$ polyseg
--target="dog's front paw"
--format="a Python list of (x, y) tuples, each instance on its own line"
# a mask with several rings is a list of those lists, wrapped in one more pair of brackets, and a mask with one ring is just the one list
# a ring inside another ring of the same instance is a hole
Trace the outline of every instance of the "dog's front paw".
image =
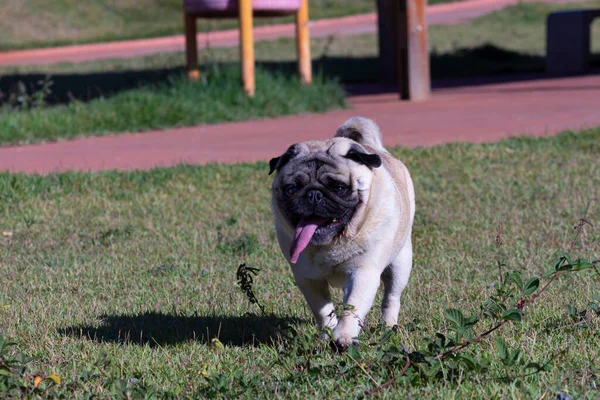
[(351, 335), (347, 335), (341, 334), (343, 335), (336, 335), (335, 341), (332, 341), (332, 347), (337, 353), (342, 352), (347, 350), (350, 345), (354, 345), (355, 347), (359, 347), (359, 342), (356, 338)]
[(356, 340), (360, 330), (358, 325), (354, 319), (349, 320), (341, 320), (338, 324), (333, 330), (335, 342), (334, 345), (338, 351), (344, 351), (351, 345), (358, 346), (360, 341)]
[(346, 337), (341, 337), (336, 340), (336, 345), (341, 348), (345, 350), (346, 349), (351, 345), (357, 346), (358, 348), (359, 342), (356, 338), (348, 337), (350, 336)]

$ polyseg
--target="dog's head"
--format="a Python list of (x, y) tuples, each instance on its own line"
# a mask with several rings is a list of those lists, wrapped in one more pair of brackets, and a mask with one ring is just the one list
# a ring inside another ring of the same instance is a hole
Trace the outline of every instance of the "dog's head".
[(382, 166), (381, 158), (353, 140), (338, 137), (330, 140), (304, 142), (292, 145), (284, 154), (270, 160), (270, 173), (277, 171), (272, 187), (273, 208), (294, 235), (290, 252), (291, 263), (296, 262), (301, 252), (309, 245), (324, 245), (330, 243), (336, 236), (341, 234), (352, 221), (358, 208), (368, 202), (369, 191), (373, 178), (373, 169)]

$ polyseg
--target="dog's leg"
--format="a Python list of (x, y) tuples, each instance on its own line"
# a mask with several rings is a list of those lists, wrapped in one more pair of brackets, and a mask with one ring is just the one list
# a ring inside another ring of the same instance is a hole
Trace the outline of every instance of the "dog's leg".
[(410, 236), (407, 242), (394, 261), (386, 268), (381, 277), (384, 284), (384, 294), (382, 304), (382, 318), (385, 322), (387, 326), (391, 327), (397, 324), (400, 307), (400, 300), (401, 294), (408, 282), (412, 266), (412, 242), (411, 244)]
[(342, 312), (339, 323), (334, 330), (334, 334), (337, 345), (343, 349), (347, 348), (350, 344), (357, 344), (356, 336), (357, 337), (363, 324), (364, 320), (374, 301), (380, 281), (378, 274), (369, 269), (352, 271), (348, 276), (343, 290), (344, 294), (344, 302), (346, 309)]
[(317, 324), (320, 328), (334, 328), (337, 324), (337, 318), (335, 314), (335, 308), (332, 301), (328, 282), (325, 280), (319, 280), (299, 279), (296, 283), (305, 298), (315, 317)]

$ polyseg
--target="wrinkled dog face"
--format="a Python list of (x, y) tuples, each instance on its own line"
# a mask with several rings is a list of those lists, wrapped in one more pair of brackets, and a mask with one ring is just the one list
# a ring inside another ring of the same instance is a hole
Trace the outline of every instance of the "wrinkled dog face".
[(315, 158), (294, 163), (283, 169), (279, 189), (277, 193), (277, 199), (283, 213), (292, 226), (296, 227), (303, 219), (312, 218), (323, 218), (311, 239), (310, 244), (325, 244), (331, 241), (350, 219), (359, 201), (355, 185), (351, 181), (346, 168), (338, 168), (323, 157), (316, 156)]
[(365, 201), (364, 197), (370, 184), (372, 176), (370, 168), (381, 165), (380, 157), (366, 153), (365, 149), (349, 140), (339, 138), (323, 142), (306, 142), (291, 146), (285, 154), (271, 161), (271, 170), (277, 169), (278, 173), (273, 184), (273, 196), (279, 211), (295, 232), (295, 244), (292, 249), (291, 259), (297, 259), (298, 254), (308, 245), (322, 245), (331, 242), (351, 220), (359, 204)]

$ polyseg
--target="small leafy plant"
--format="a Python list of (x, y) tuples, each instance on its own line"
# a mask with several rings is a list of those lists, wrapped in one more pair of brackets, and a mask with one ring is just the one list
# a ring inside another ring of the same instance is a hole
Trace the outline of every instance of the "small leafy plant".
[[(18, 81), (15, 90), (7, 95), (4, 104), (0, 101), (0, 107), (4, 107), (10, 110), (24, 110), (36, 108), (42, 108), (46, 107), (49, 98), (52, 94), (52, 90), (53, 82), (50, 76), (46, 76), (46, 77), (37, 81), (37, 87), (27, 87), (27, 85), (21, 81)], [(0, 95), (0, 100), (3, 99)]]
[[(400, 375), (409, 374), (417, 375), (420, 379), (427, 380), (432, 378), (450, 380), (457, 379), (462, 374), (470, 372), (487, 373), (490, 360), (477, 360), (464, 350), (468, 347), (477, 344), (509, 322), (521, 322), (525, 308), (532, 305), (548, 288), (555, 280), (564, 274), (593, 269), (600, 277), (600, 272), (597, 267), (598, 260), (591, 262), (580, 258), (574, 259), (567, 251), (559, 256), (545, 276), (549, 279), (540, 290), (540, 277), (533, 277), (525, 281), (520, 271), (509, 271), (501, 273), (505, 265), (498, 260), (500, 275), (499, 281), (491, 285), (496, 291), (482, 304), (480, 316), (465, 317), (462, 311), (457, 309), (447, 309), (444, 313), (447, 329), (453, 335), (438, 332), (434, 335), (426, 338), (426, 348), (406, 354), (406, 364)], [(512, 349), (498, 337), (495, 342), (499, 359), (506, 367), (522, 366), (519, 377), (548, 370), (553, 356), (549, 360), (524, 362), (519, 348)], [(568, 251), (572, 251), (585, 225), (592, 225), (585, 219), (590, 205), (589, 202), (584, 215), (575, 227), (576, 233)], [(473, 329), (483, 319), (492, 322), (486, 330), (479, 334), (474, 334)], [(367, 392), (371, 395), (392, 383), (395, 378)], [(501, 223), (496, 241), (499, 248), (503, 245)], [(492, 379), (506, 380), (517, 379), (508, 375)], [(570, 310), (570, 315), (577, 317), (577, 310)]]
[(260, 270), (255, 268), (249, 267), (244, 263), (238, 266), (236, 274), (237, 279), (239, 287), (245, 294), (248, 300), (252, 304), (256, 304), (260, 309), (263, 314), (265, 313), (262, 304), (258, 300), (253, 290), (253, 276), (257, 275)]

